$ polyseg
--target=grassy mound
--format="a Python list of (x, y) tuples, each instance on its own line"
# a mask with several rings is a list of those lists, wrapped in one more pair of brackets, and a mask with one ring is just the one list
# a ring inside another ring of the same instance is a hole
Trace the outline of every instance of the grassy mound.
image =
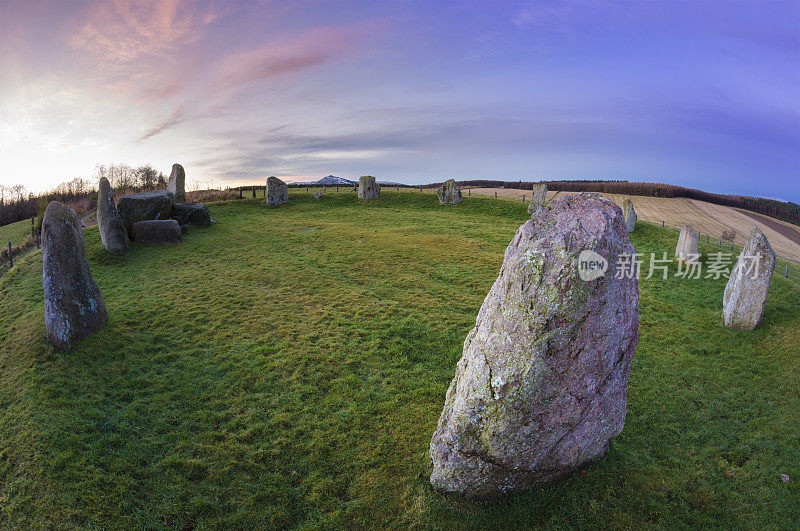
[(28, 235), (31, 234), (31, 224), (30, 220), (23, 220), (2, 226), (0, 226), (0, 247), (6, 247), (10, 241), (14, 245), (19, 245), (23, 243)]
[[(775, 275), (762, 328), (748, 334), (721, 327), (722, 280), (649, 279), (641, 281), (641, 337), (631, 373), (627, 425), (604, 460), (556, 484), (494, 502), (470, 502), (433, 493), (428, 484), (428, 445), (466, 336), (502, 261), (504, 248), (527, 215), (522, 204), (472, 197), (457, 207), (441, 207), (431, 194), (385, 192), (378, 201), (357, 201), (351, 192), (316, 201), (298, 192), (287, 207), (266, 208), (261, 199), (212, 204), (213, 227), (191, 230), (181, 246), (134, 247), (125, 257), (115, 257), (102, 250), (97, 229), (86, 229), (87, 255), (111, 316), (105, 328), (66, 355), (52, 350), (44, 336), (40, 253), (34, 251), (0, 280), (0, 518), (11, 525), (181, 528), (185, 526), (311, 525), (484, 527), (545, 525), (576, 526), (792, 526), (800, 516), (800, 285)], [(631, 238), (640, 253), (673, 251), (678, 232), (642, 223)], [(778, 482), (781, 472), (793, 477), (789, 484)]]

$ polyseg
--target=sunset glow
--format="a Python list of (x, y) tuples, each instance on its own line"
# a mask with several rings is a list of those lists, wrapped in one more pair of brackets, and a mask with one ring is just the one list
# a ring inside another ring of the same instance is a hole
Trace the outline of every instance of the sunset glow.
[(264, 2), (115, 0), (99, 2), (3, 2), (0, 6), (0, 181), (42, 191), (73, 177), (90, 177), (95, 163), (151, 164), (168, 174), (173, 161), (184, 164), (190, 184), (223, 186), (262, 181), (268, 175), (296, 178), (334, 174), (349, 178), (370, 173), (385, 179), (414, 183), (473, 178), (517, 180), (606, 178), (665, 182), (719, 192), (800, 200), (800, 3), (794, 2)]

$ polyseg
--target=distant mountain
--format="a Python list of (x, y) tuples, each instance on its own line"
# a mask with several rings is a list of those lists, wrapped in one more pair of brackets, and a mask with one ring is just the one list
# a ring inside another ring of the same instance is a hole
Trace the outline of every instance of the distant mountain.
[[(358, 181), (355, 181), (333, 175), (329, 175), (316, 181), (292, 183), (293, 185), (304, 186), (355, 186), (359, 184)], [(398, 186), (396, 185), (405, 186), (401, 183), (382, 181), (377, 181), (377, 184), (384, 186)]]
[(352, 186), (358, 184), (356, 181), (354, 181), (332, 175), (329, 175), (316, 181), (310, 182), (297, 183), (297, 184), (309, 186), (345, 186), (349, 185)]

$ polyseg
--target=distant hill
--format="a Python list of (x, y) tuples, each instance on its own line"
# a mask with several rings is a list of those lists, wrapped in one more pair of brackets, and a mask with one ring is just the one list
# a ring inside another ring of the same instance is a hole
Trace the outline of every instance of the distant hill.
[(328, 175), (316, 181), (311, 182), (293, 183), (294, 184), (305, 186), (344, 186), (348, 185), (352, 186), (358, 184), (357, 181), (353, 181), (348, 179), (332, 175)]
[[(358, 185), (358, 181), (355, 181), (333, 175), (329, 175), (316, 181), (291, 183), (294, 186), (354, 186)], [(378, 185), (387, 186), (409, 186), (402, 183), (387, 181), (376, 181)]]

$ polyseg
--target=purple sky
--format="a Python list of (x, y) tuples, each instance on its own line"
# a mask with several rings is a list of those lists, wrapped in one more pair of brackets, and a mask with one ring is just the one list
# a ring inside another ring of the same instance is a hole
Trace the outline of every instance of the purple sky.
[(290, 178), (334, 174), (351, 178), (370, 173), (382, 179), (418, 183), (454, 178), (539, 179), (610, 178), (667, 182), (718, 192), (772, 197), (800, 202), (800, 5), (799, 1), (437, 2), (432, 1), (352, 2), (254, 2), (174, 0), (159, 2), (120, 0), (99, 2), (0, 0), (0, 184), (23, 183), (36, 192), (76, 176), (89, 177), (95, 163), (151, 163), (168, 174), (172, 162), (182, 162), (192, 183), (222, 185), (261, 181), (270, 174)]

